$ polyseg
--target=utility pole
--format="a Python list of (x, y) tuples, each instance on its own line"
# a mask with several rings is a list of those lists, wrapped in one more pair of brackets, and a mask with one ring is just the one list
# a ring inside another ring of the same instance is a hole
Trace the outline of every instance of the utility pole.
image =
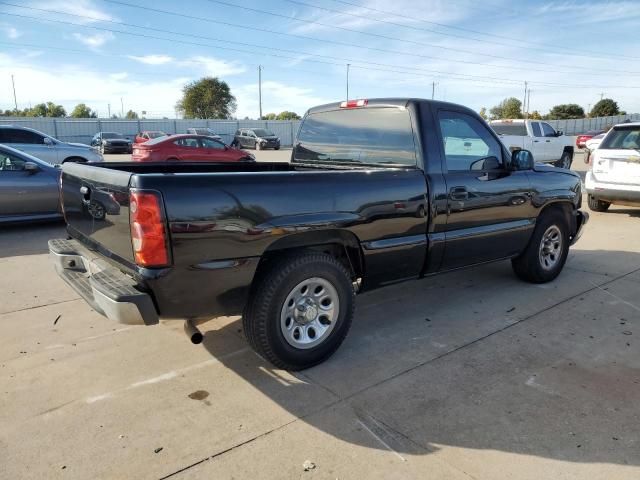
[(525, 108), (526, 104), (528, 87), (528, 83), (526, 80), (524, 83), (525, 88), (524, 91), (524, 95), (522, 105), (523, 109), (523, 113), (525, 112)]
[(15, 86), (14, 75), (12, 74), (11, 76), (13, 89), (14, 103), (16, 112), (18, 111), (17, 100)]
[(347, 63), (346, 66), (346, 99), (348, 102), (349, 98), (349, 79), (350, 63)]
[(527, 93), (527, 97), (526, 108), (525, 118), (528, 118), (530, 106), (530, 99), (531, 89), (529, 89)]
[(432, 83), (432, 95), (431, 99), (434, 100), (435, 94), (435, 89), (436, 83), (434, 80)]
[(603, 92), (604, 93), (600, 93), (600, 97), (601, 97), (600, 99), (602, 102), (603, 98), (603, 97), (605, 93)]
[(110, 103), (108, 103), (108, 118), (111, 118), (111, 110)]
[(259, 119), (262, 119), (262, 103), (261, 84), (261, 72), (263, 67), (260, 65), (258, 65), (259, 86)]
[(124, 118), (124, 112), (123, 99), (121, 96), (121, 117)]

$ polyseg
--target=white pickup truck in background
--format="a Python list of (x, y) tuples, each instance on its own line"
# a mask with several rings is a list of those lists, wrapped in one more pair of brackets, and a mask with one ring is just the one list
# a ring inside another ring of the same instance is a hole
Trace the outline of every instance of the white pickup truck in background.
[(507, 148), (511, 151), (515, 149), (523, 149), (531, 151), (536, 162), (551, 163), (558, 167), (569, 169), (573, 160), (574, 146), (572, 137), (564, 136), (562, 131), (557, 131), (547, 123), (543, 121), (533, 120), (515, 119), (511, 120), (495, 120), (488, 123), (498, 135)]

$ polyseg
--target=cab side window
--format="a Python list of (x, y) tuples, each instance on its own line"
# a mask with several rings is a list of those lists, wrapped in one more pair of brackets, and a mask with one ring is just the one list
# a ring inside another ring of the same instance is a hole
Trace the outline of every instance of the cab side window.
[(545, 137), (555, 137), (557, 136), (555, 131), (549, 124), (542, 122), (541, 124), (544, 136)]
[(531, 124), (533, 133), (535, 137), (542, 137), (542, 130), (541, 130), (539, 122), (532, 122)]
[(463, 113), (450, 111), (440, 111), (438, 115), (447, 167), (448, 171), (475, 171), (498, 170), (503, 168), (502, 148), (499, 142), (481, 122), (472, 116)]

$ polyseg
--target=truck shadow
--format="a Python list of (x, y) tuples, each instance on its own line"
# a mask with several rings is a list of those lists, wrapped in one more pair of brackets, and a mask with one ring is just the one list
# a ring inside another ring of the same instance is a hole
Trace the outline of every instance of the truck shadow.
[[(640, 311), (622, 301), (634, 302), (640, 279), (640, 254), (631, 252), (574, 250), (562, 276), (548, 285), (531, 285), (514, 279), (508, 261), (394, 286), (358, 296), (356, 317), (348, 338), (335, 355), (323, 364), (297, 374), (279, 370), (249, 351), (242, 339), (241, 321), (229, 319), (206, 335), (203, 344), (210, 354), (268, 398), (306, 424), (341, 441), (383, 451), (393, 450), (401, 455), (426, 455), (447, 446), (479, 450), (494, 450), (572, 462), (640, 465), (640, 455), (634, 445), (637, 438), (636, 421), (640, 411), (636, 400), (640, 394), (640, 355), (625, 331), (640, 335)], [(241, 355), (228, 355), (230, 342), (246, 347)]]

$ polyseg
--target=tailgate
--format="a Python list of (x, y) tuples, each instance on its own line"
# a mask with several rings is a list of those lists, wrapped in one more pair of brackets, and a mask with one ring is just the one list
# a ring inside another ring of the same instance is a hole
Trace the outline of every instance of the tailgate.
[(82, 241), (97, 244), (105, 250), (130, 262), (134, 261), (129, 221), (129, 182), (133, 173), (77, 163), (65, 163), (62, 167), (62, 187), (61, 194), (66, 220), (72, 235)]
[(593, 173), (598, 181), (620, 184), (640, 185), (640, 152), (634, 151), (623, 151), (599, 150), (593, 165)]

